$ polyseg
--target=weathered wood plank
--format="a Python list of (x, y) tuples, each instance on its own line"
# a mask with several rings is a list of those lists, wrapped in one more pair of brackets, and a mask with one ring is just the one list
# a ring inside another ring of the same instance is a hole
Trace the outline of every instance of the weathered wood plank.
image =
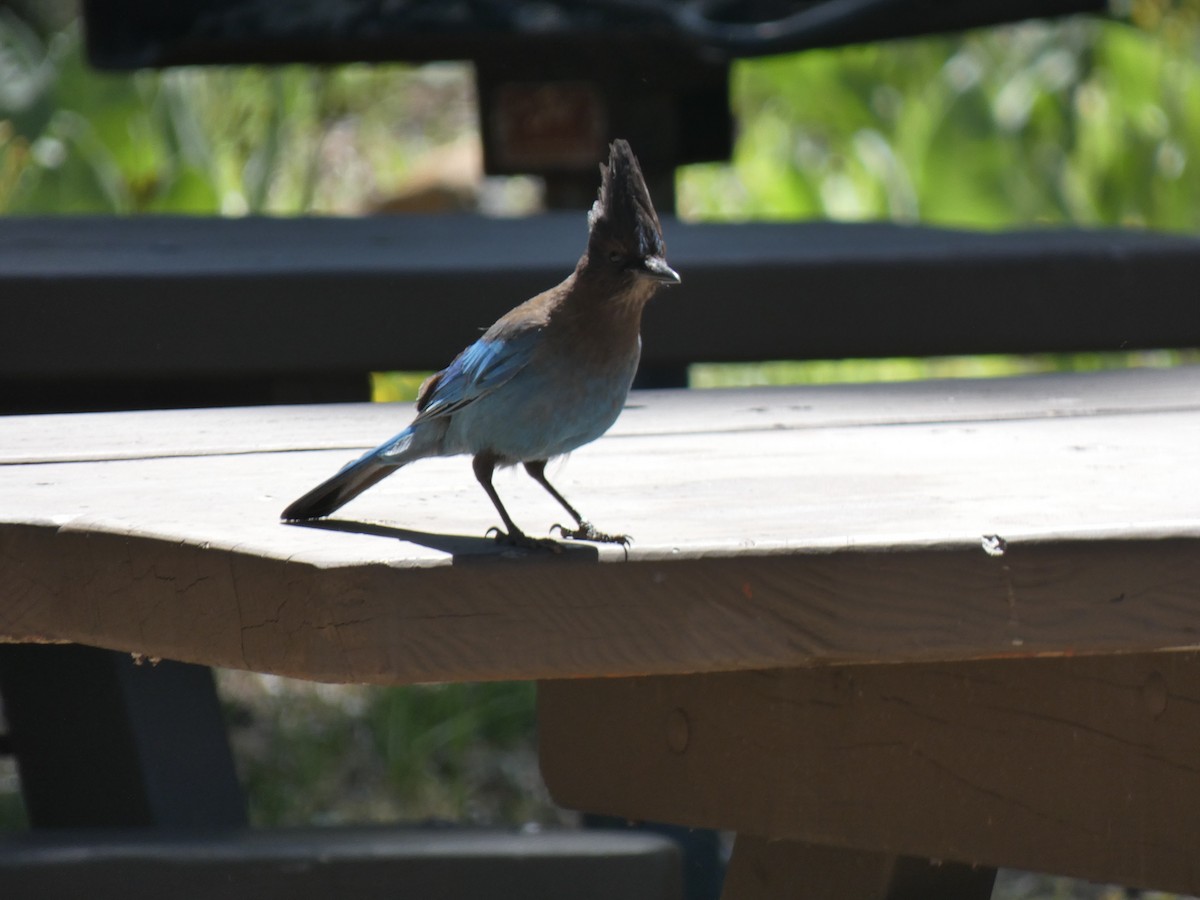
[(867, 552), (632, 561), (623, 565), (595, 565), (584, 547), (564, 559), (510, 560), (471, 555), (470, 542), (452, 566), (368, 565), (325, 567), (234, 551), (217, 552), (181, 542), (32, 526), (0, 530), (0, 634), (18, 638), (65, 639), (150, 655), (327, 681), (390, 683), (570, 677), (747, 669), (853, 660), (893, 661), (1144, 649), (1196, 644), (1198, 625), (1192, 586), (1200, 579), (1196, 542), (1162, 541), (1145, 550), (1107, 541), (1081, 548), (1032, 547), (1011, 552), (1012, 560), (1000, 565), (979, 551)]
[[(848, 660), (910, 660), (1191, 646), (1199, 641), (1200, 611), (1193, 598), (1200, 577), (1200, 527), (1177, 475), (1200, 440), (1200, 417), (1177, 413), (981, 424), (606, 439), (577, 457), (560, 485), (598, 520), (645, 535), (626, 562), (619, 548), (569, 547), (561, 558), (499, 553), (483, 535), (493, 516), (462, 460), (422, 462), (360, 499), (332, 529), (281, 526), (275, 519), (284, 501), (340, 463), (342, 454), (261, 454), (0, 467), (0, 612), (0, 635), (64, 638), (150, 654), (329, 680), (415, 681), (730, 670)], [(523, 521), (557, 521), (558, 511), (528, 479), (506, 479), (502, 489)], [(979, 536), (996, 533), (1009, 539), (1002, 557), (986, 553)]]
[[(780, 389), (728, 389), (712, 391), (636, 391), (609, 436), (727, 432), (932, 423), (948, 423), (1200, 409), (1200, 370), (1199, 366), (1162, 370), (1145, 369), (984, 380), (935, 380), (893, 384), (829, 385)], [(163, 410), (150, 417), (143, 412), (0, 417), (0, 463), (120, 459), (322, 449), (354, 451), (374, 446), (406, 425), (415, 413), (411, 403)]]
[[(978, 546), (983, 534), (999, 534), (1009, 539), (1186, 536), (1200, 535), (1200, 517), (1178, 478), (1189, 469), (1200, 434), (1200, 414), (1186, 411), (988, 421), (798, 429), (781, 426), (794, 393), (781, 390), (767, 415), (716, 394), (670, 433), (653, 433), (653, 409), (647, 405), (647, 430), (618, 433), (580, 451), (553, 477), (582, 510), (606, 528), (631, 531), (638, 539), (633, 557), (690, 555), (724, 549), (728, 554), (825, 551), (855, 547)], [(163, 455), (153, 446), (149, 458), (0, 466), (0, 520), (69, 523), (86, 530), (126, 532), (327, 565), (449, 563), (444, 538), (465, 537), (456, 552), (486, 549), (470, 540), (485, 533), (496, 517), (462, 459), (428, 460), (404, 470), (347, 506), (342, 518), (415, 531), (409, 543), (397, 545), (394, 534), (368, 535), (280, 526), (277, 513), (290, 500), (352, 458), (357, 449), (310, 452), (240, 452), (195, 457)], [(498, 482), (519, 521), (540, 532), (561, 517), (561, 510), (530, 480), (516, 471)], [(157, 425), (169, 416), (186, 430), (165, 443), (183, 449), (188, 432), (181, 414), (117, 416), (153, 444)], [(92, 430), (63, 420), (60, 459), (90, 452)], [(756, 416), (757, 427), (720, 432), (721, 423)], [(244, 448), (248, 443), (216, 427), (212, 439)], [(605, 548), (605, 558), (622, 559), (621, 550)], [(263, 432), (254, 424), (248, 432), (258, 441)], [(90, 415), (80, 425), (105, 419)]]
[(668, 677), (558, 681), (539, 685), (539, 729), (543, 772), (555, 800), (569, 807), (855, 849), (1060, 873), (1095, 880), (1196, 894), (1199, 890), (1200, 770), (1193, 748), (1200, 742), (1200, 653), (1186, 652), (890, 666), (850, 666)]
[[(603, 526), (632, 530), (639, 539), (626, 565), (618, 548), (571, 547), (562, 559), (508, 558), (482, 537), (494, 516), (463, 460), (425, 461), (364, 495), (329, 529), (286, 527), (276, 521), (282, 504), (342, 464), (348, 451), (297, 452), (328, 427), (313, 408), (83, 416), (0, 421), (18, 456), (85, 457), (100, 448), (116, 461), (0, 465), (1, 634), (85, 641), (149, 654), (333, 680), (436, 680), (720, 670), (854, 659), (943, 659), (998, 654), (1173, 647), (1196, 643), (1200, 622), (1189, 592), (1198, 581), (1200, 521), (1178, 478), (1200, 443), (1200, 415), (1182, 408), (1194, 372), (1104, 378), (1112, 391), (1063, 391), (1063, 380), (956, 385), (950, 398), (917, 389), (852, 389), (638, 396), (618, 432), (576, 455), (558, 484)], [(529, 479), (513, 478), (500, 487), (521, 522), (558, 521), (560, 512)], [(356, 406), (346, 412), (365, 433), (385, 411)], [(1010, 551), (994, 558), (979, 543), (984, 534), (1003, 534)], [(1138, 385), (1154, 385), (1145, 408), (1175, 411), (1109, 413), (1138, 405)], [(1041, 397), (1015, 402), (1025, 386), (1042, 385)]]
[(0, 635), (64, 639), (152, 655), (329, 681), (401, 683), (707, 671), (856, 660), (909, 660), (1145, 649), (1196, 644), (1200, 625), (1192, 588), (1200, 579), (1197, 541), (1115, 542), (1017, 547), (999, 562), (978, 550), (877, 551), (659, 558), (596, 566), (591, 548), (573, 548), (562, 558), (506, 559), (495, 556), (484, 539), (443, 537), (441, 548), (454, 554), (452, 565), (419, 565), (409, 560), (333, 566), (265, 558), (250, 552), (78, 528), (29, 527), (0, 529)]
[[(816, 424), (798, 424), (819, 391), (658, 395), (634, 402), (630, 425), (576, 454), (556, 483), (602, 527), (632, 531), (638, 540), (626, 559), (620, 548), (576, 545), (557, 558), (499, 551), (484, 535), (495, 516), (463, 459), (423, 460), (348, 505), (342, 518), (318, 528), (281, 525), (276, 517), (285, 503), (342, 464), (352, 450), (296, 452), (269, 448), (275, 427), (296, 447), (323, 435), (315, 409), (272, 410), (270, 420), (243, 410), (192, 418), (179, 412), (57, 418), (59, 446), (32, 420), (13, 420), (32, 435), (26, 447), (62, 460), (106, 447), (115, 461), (0, 464), (0, 635), (64, 639), (179, 659), (335, 681), (398, 682), (716, 671), (845, 661), (962, 659), (997, 655), (1156, 649), (1200, 644), (1200, 608), (1192, 600), (1200, 574), (1200, 515), (1182, 481), (1200, 444), (1200, 413), (1180, 406), (1194, 372), (1143, 381), (1174, 386), (1138, 412), (1131, 392), (1121, 413), (1098, 409), (1103, 397), (1064, 393), (1054, 402), (990, 407), (1007, 389), (992, 384), (960, 385), (956, 401), (891, 403), (872, 425), (863, 396), (902, 397), (903, 391), (848, 390), (846, 403), (812, 403)], [(552, 500), (521, 474), (498, 482), (515, 517), (536, 533), (562, 517)], [(978, 417), (1005, 407), (1032, 417), (988, 421)], [(1001, 535), (1009, 548), (1000, 555), (984, 535)], [(199, 432), (196, 456), (177, 456)], [(355, 406), (364, 430), (376, 413)]]

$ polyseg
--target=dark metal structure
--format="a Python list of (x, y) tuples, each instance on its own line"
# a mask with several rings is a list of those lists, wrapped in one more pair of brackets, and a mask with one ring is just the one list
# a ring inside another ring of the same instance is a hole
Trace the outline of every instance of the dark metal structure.
[(198, 64), (468, 59), (506, 61), (560, 45), (591, 46), (627, 54), (631, 47), (655, 52), (681, 50), (711, 59), (756, 56), (949, 31), (1105, 9), (1103, 0), (736, 0), (467, 0), (455, 3), (433, 0), (381, 3), (370, 0), (319, 0), (302, 4), (280, 4), (264, 0), (181, 0), (167, 5), (146, 0), (84, 0), (92, 59), (98, 67), (120, 69)]
[(944, 0), (556, 0), (469, 0), (453, 3), (437, 0), (380, 3), (375, 0), (323, 0), (295, 5), (262, 0), (84, 0), (91, 62), (102, 68), (125, 69), (200, 64), (383, 61), (469, 60), (475, 65), (486, 171), (491, 174), (537, 173), (547, 179), (549, 205), (568, 208), (590, 204), (596, 165), (611, 138), (624, 136), (636, 148), (660, 210), (673, 207), (672, 170), (681, 164), (729, 158), (733, 129), (727, 90), (731, 59), (966, 29), (1029, 18), (1102, 11), (1104, 0)]

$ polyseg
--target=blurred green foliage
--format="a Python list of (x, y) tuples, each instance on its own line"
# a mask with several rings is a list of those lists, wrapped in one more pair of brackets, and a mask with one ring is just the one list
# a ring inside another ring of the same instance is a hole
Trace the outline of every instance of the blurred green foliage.
[(307, 212), (357, 213), (403, 180), (414, 158), (474, 128), (471, 82), (463, 65), (401, 66), (183, 68), (164, 72), (104, 73), (90, 69), (84, 60), (78, 22), (45, 36), (5, 9), (0, 9), (0, 213), (86, 213), (297, 214)]
[(371, 374), (371, 383), (372, 397), (375, 402), (394, 402), (415, 400), (422, 382), (432, 373), (426, 372), (380, 372)]
[(876, 44), (737, 63), (733, 75), (733, 98), (741, 128), (732, 166), (693, 166), (680, 177), (680, 211), (693, 219), (877, 219), (990, 228), (1036, 223), (1144, 226), (1195, 232), (1200, 225), (1200, 29), (1194, 4), (1154, 6), (1150, 31), (1117, 21), (1087, 18), (1031, 23), (952, 36)]
[(892, 382), (944, 378), (990, 378), (1056, 372), (1081, 372), (1134, 367), (1157, 368), (1200, 363), (1200, 349), (1162, 349), (1161, 350), (1009, 355), (983, 355), (940, 357), (782, 361), (741, 364), (693, 364), (689, 371), (690, 386), (701, 388), (802, 384)]

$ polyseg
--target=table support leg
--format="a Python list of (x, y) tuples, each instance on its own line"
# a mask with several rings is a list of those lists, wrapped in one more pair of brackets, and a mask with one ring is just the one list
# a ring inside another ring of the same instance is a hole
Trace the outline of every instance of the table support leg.
[(738, 835), (721, 900), (901, 900), (989, 900), (996, 874), (994, 869), (822, 846), (786, 840), (768, 840), (747, 835)]
[(139, 826), (240, 826), (247, 822), (244, 801), (237, 779), (211, 672), (205, 667), (172, 662), (136, 662), (129, 654), (75, 645), (0, 644), (0, 687), (12, 750), (16, 754), (29, 821), (35, 827)]

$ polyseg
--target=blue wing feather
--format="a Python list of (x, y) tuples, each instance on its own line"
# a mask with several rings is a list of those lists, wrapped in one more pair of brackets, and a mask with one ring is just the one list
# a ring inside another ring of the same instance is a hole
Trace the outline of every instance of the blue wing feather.
[(438, 375), (420, 399), (419, 406), (420, 412), (414, 423), (449, 415), (487, 395), (508, 381), (529, 363), (535, 350), (540, 329), (531, 329), (498, 339), (482, 338), (463, 351), (449, 366)]

